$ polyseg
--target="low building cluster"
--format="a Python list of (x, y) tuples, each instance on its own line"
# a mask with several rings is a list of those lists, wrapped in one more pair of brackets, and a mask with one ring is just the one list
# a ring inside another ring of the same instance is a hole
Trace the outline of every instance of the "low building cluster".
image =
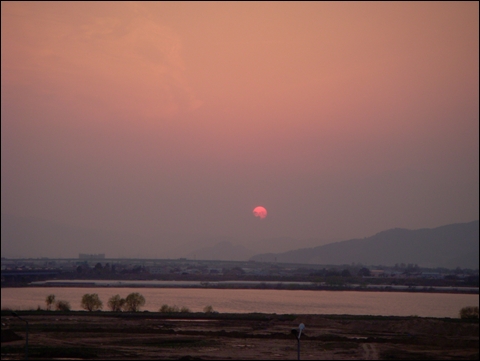
[(329, 285), (343, 285), (355, 283), (405, 285), (414, 281), (418, 284), (442, 286), (459, 285), (478, 286), (479, 272), (475, 270), (457, 268), (452, 270), (440, 268), (434, 269), (422, 268), (417, 265), (373, 266), (366, 266), (358, 264), (340, 265), (284, 264), (269, 262), (207, 261), (182, 259), (113, 259), (99, 258), (53, 259), (44, 258), (34, 259), (9, 259), (1, 258), (2, 286), (50, 279), (124, 279), (135, 280), (187, 280), (210, 281), (226, 280), (281, 281), (293, 281), (323, 283)]

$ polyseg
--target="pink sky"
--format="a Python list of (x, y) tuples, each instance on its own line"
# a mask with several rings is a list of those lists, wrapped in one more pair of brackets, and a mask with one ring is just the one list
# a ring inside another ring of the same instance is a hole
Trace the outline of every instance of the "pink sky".
[[(416, 229), (479, 219), (479, 2), (205, 2), (1, 2), (2, 213), (43, 218), (72, 225), (130, 232), (152, 236), (165, 232), (233, 236), (241, 243), (270, 237), (289, 236), (297, 238), (344, 239), (367, 236), (392, 227)], [(252, 215), (252, 209), (260, 204), (268, 210), (268, 217), (261, 220)]]

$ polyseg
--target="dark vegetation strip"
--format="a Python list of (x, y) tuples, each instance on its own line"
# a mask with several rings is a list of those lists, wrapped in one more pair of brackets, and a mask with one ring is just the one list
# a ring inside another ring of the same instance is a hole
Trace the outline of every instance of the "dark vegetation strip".
[[(303, 316), (303, 314), (278, 314), (256, 313), (212, 313), (208, 314), (200, 312), (182, 313), (166, 313), (145, 311), (141, 312), (122, 312), (100, 311), (91, 312), (83, 311), (57, 311), (35, 310), (16, 310), (15, 312), (20, 315), (25, 316), (29, 315), (34, 316), (49, 316), (53, 317), (64, 316), (106, 317), (112, 317), (130, 319), (130, 318), (139, 319), (145, 318), (148, 319), (204, 319), (232, 320), (240, 319), (245, 320), (293, 320), (299, 316)], [(384, 316), (362, 315), (347, 315), (320, 315), (323, 317), (331, 319), (350, 319), (381, 320), (383, 319), (394, 320), (410, 319), (415, 316)], [(1, 310), (1, 317), (11, 316), (12, 310)], [(449, 317), (444, 320), (450, 320)]]
[[(15, 312), (21, 316), (48, 316), (54, 318), (61, 316), (82, 316), (87, 318), (92, 317), (101, 317), (125, 319), (149, 319), (168, 320), (172, 319), (177, 320), (229, 320), (275, 321), (292, 321), (301, 316), (311, 316), (308, 314), (279, 314), (257, 313), (210, 313), (196, 312), (184, 313), (176, 312), (172, 313), (152, 312), (148, 311), (138, 312), (122, 312), (100, 311), (91, 312), (85, 311), (57, 311), (35, 310), (19, 310)], [(315, 316), (320, 316), (326, 319), (335, 320), (344, 320), (355, 321), (359, 320), (396, 321), (417, 319), (430, 319), (450, 323), (479, 324), (479, 318), (468, 319), (454, 318), (447, 317), (443, 318), (411, 316), (392, 316), (370, 315), (329, 314), (315, 314)], [(12, 316), (12, 310), (1, 310), (1, 317), (7, 317)]]
[[(123, 319), (174, 319), (199, 320), (203, 319), (208, 320), (274, 320), (287, 321), (294, 320), (298, 316), (293, 314), (277, 314), (255, 313), (209, 313), (197, 312), (183, 313), (177, 312), (171, 313), (151, 312), (147, 311), (139, 312), (122, 312), (100, 311), (91, 312), (85, 311), (57, 311), (35, 310), (20, 310), (15, 312), (21, 316), (49, 316), (53, 318), (60, 316), (74, 316), (97, 317), (113, 317)], [(7, 310), (1, 310), (1, 317), (11, 316), (13, 311)]]

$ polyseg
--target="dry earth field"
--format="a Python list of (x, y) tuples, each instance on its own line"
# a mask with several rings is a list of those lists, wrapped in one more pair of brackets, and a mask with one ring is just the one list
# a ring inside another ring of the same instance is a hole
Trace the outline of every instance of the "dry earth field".
[[(291, 330), (303, 322), (306, 327), (301, 337), (301, 360), (341, 360), (352, 359), (375, 360), (406, 360), (479, 359), (479, 320), (442, 319), (434, 318), (331, 315), (222, 314), (167, 314), (143, 312), (138, 313), (86, 312), (43, 312), (26, 311), (19, 314), (29, 322), (29, 359), (108, 359), (113, 360), (142, 359), (180, 359), (189, 360), (260, 359), (297, 360), (297, 341)], [(7, 311), (2, 311), (2, 339), (1, 360), (25, 358), (25, 323), (14, 317)]]

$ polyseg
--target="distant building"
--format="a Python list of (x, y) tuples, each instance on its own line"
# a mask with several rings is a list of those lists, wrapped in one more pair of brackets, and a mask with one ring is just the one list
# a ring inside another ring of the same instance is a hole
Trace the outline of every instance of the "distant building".
[(436, 279), (443, 279), (444, 277), (444, 275), (438, 272), (422, 272), (421, 274), (423, 278)]
[(79, 259), (90, 259), (88, 260), (97, 259), (105, 259), (105, 254), (84, 254), (80, 253), (79, 255)]
[(383, 270), (370, 270), (371, 277), (377, 278), (379, 277), (383, 277), (385, 275), (385, 271)]

